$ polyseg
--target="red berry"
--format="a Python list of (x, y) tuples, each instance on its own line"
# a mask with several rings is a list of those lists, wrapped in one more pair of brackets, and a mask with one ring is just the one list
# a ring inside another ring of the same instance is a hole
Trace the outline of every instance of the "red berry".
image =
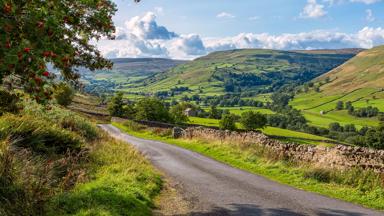
[(47, 77), (51, 74), (47, 71), (46, 71), (41, 74), (46, 77)]
[(49, 51), (44, 51), (43, 54), (44, 57), (50, 57), (51, 56), (51, 52)]
[(24, 48), (24, 52), (29, 53), (31, 49), (27, 47), (28, 48)]
[(12, 10), (12, 6), (8, 3), (4, 5), (3, 10), (6, 14), (10, 13)]
[(42, 80), (40, 77), (35, 77), (34, 79), (37, 84), (41, 84)]
[(43, 28), (44, 26), (44, 22), (40, 21), (38, 22), (37, 23), (37, 27), (39, 28)]

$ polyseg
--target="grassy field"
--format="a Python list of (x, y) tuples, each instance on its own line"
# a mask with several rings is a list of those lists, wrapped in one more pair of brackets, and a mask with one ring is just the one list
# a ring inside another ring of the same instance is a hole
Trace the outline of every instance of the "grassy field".
[[(304, 144), (322, 145), (327, 146), (328, 146), (332, 145), (323, 141), (327, 140), (331, 140), (330, 139), (310, 134), (299, 132), (273, 127), (267, 127), (263, 129), (262, 128), (262, 132), (267, 135), (272, 136), (279, 136), (282, 141), (293, 142)], [(215, 119), (202, 118), (196, 117), (190, 117), (190, 123), (205, 126), (209, 126), (218, 127), (219, 125), (219, 120)], [(237, 122), (237, 127), (241, 129), (241, 125)]]
[[(335, 108), (338, 101), (343, 101), (344, 103), (351, 101), (353, 106), (357, 109), (362, 107), (373, 106), (380, 108), (382, 112), (384, 107), (382, 96), (383, 98), (383, 93), (374, 88), (364, 88), (355, 90), (347, 94), (327, 95), (321, 92), (319, 93), (312, 91), (305, 94), (301, 94), (294, 98), (290, 103), (294, 108), (302, 110), (304, 115), (311, 125), (322, 127), (328, 127), (330, 123), (337, 122), (341, 123), (342, 125), (349, 124), (355, 124), (359, 128), (366, 126), (377, 126), (379, 122), (377, 118), (358, 118), (349, 114), (346, 110), (337, 111)], [(320, 114), (323, 110), (324, 114)]]
[(121, 124), (113, 123), (116, 126), (130, 134), (139, 137), (147, 139), (157, 140), (182, 147), (202, 154), (237, 168), (241, 169), (264, 176), (275, 181), (305, 190), (322, 194), (331, 197), (363, 205), (367, 207), (378, 209), (384, 209), (384, 189), (377, 175), (370, 172), (365, 173), (357, 170), (353, 170), (343, 173), (335, 171), (330, 171), (336, 177), (324, 178), (312, 173), (317, 173), (316, 169), (303, 165), (297, 165), (282, 161), (274, 161), (256, 153), (255, 149), (243, 147), (235, 144), (200, 140), (175, 139), (158, 135), (154, 132), (148, 130), (136, 131)]

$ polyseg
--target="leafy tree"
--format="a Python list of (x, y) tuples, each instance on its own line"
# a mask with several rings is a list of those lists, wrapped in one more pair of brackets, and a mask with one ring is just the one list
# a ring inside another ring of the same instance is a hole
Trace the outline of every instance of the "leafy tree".
[(54, 93), (54, 97), (59, 105), (65, 106), (65, 107), (70, 105), (71, 104), (74, 97), (75, 93), (74, 89), (69, 85), (66, 83), (60, 83), (59, 85), (55, 86)]
[(224, 116), (223, 114), (221, 121), (220, 119), (219, 125), (220, 129), (225, 130), (236, 130), (236, 116), (233, 114), (225, 114)]
[(335, 123), (330, 123), (329, 128), (330, 131), (339, 132), (343, 132), (344, 130), (344, 128), (337, 122), (333, 122)]
[(240, 120), (241, 125), (247, 130), (253, 130), (266, 127), (267, 122), (267, 118), (262, 114), (258, 112), (249, 111), (247, 112), (242, 113)]
[(103, 58), (95, 46), (90, 41), (104, 37), (112, 39), (115, 29), (112, 18), (116, 11), (116, 5), (110, 0), (91, 0), (65, 1), (54, 0), (48, 1), (0, 0), (0, 82), (6, 76), (15, 76), (19, 85), (37, 101), (43, 103), (47, 102), (52, 93), (51, 84), (55, 75), (47, 70), (47, 63), (58, 69), (65, 80), (77, 80), (79, 76), (74, 68), (83, 67), (93, 70), (112, 66), (111, 62)]
[(344, 109), (344, 105), (343, 101), (338, 101), (336, 105), (336, 110), (343, 110)]
[(188, 116), (185, 114), (185, 110), (187, 109), (183, 102), (179, 104), (175, 105), (171, 107), (170, 112), (173, 118), (176, 123), (181, 123), (188, 122), (189, 120)]
[(118, 92), (111, 100), (109, 104), (108, 105), (108, 109), (110, 113), (111, 116), (122, 117), (124, 117), (124, 109), (123, 94), (122, 92)]
[(209, 112), (209, 116), (207, 117), (215, 119), (221, 119), (222, 114), (221, 110), (217, 109), (217, 107), (215, 106), (211, 106)]
[(156, 98), (144, 98), (140, 100), (135, 104), (136, 115), (135, 116), (137, 120), (155, 121), (162, 122), (171, 122), (175, 121), (173, 120), (171, 115), (166, 107), (161, 100), (160, 100)]

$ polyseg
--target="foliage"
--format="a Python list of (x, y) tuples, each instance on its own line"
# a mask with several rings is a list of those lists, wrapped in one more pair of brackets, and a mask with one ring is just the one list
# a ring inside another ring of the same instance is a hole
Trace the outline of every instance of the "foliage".
[(31, 149), (36, 152), (43, 153), (53, 153), (62, 154), (68, 151), (79, 151), (82, 144), (81, 138), (76, 134), (51, 124), (51, 123), (35, 117), (26, 115), (20, 117), (12, 115), (5, 115), (0, 120), (0, 134), (3, 139), (8, 137), (12, 140), (14, 140), (14, 145), (25, 148)]
[(118, 92), (111, 100), (108, 105), (108, 109), (110, 113), (111, 116), (120, 117), (124, 117), (125, 112), (124, 109), (123, 93), (122, 92)]
[(115, 28), (112, 21), (112, 17), (116, 10), (116, 6), (111, 0), (81, 1), (20, 1), (0, 0), (0, 7), (2, 11), (0, 17), (0, 26), (2, 26), (0, 33), (0, 80), (7, 76), (12, 75), (17, 77), (19, 84), (39, 102), (46, 102), (50, 98), (51, 92), (50, 84), (54, 77), (53, 73), (47, 71), (46, 64), (51, 64), (60, 71), (64, 79), (69, 80), (75, 80), (80, 77), (74, 70), (75, 67), (85, 67), (93, 70), (111, 66), (110, 62), (102, 57), (100, 53), (95, 46), (91, 44), (91, 40), (106, 37), (112, 39)]
[(242, 113), (240, 120), (240, 122), (244, 129), (249, 130), (253, 130), (263, 128), (265, 127), (267, 123), (267, 119), (264, 115), (257, 112), (249, 111), (247, 112)]
[(220, 119), (219, 125), (220, 129), (225, 130), (236, 130), (236, 121), (237, 117), (233, 114), (225, 114), (224, 116), (223, 114), (221, 121)]
[(182, 103), (175, 105), (171, 107), (170, 112), (173, 118), (176, 123), (181, 123), (188, 122), (189, 118), (188, 117), (185, 113), (185, 110), (189, 107), (187, 103)]
[(69, 106), (71, 104), (74, 97), (75, 93), (74, 89), (69, 85), (65, 83), (61, 83), (56, 86), (55, 85), (54, 93), (54, 97), (59, 105), (61, 105), (65, 107)]
[(0, 87), (0, 116), (4, 113), (8, 113), (6, 112), (13, 113), (18, 113), (22, 108), (22, 106), (19, 99), (19, 96), (14, 93), (13, 93), (3, 90)]
[(172, 123), (174, 120), (169, 112), (167, 108), (160, 99), (154, 98), (145, 98), (141, 99), (135, 103), (135, 109), (136, 113), (135, 116), (136, 120), (156, 121), (161, 122), (168, 122)]

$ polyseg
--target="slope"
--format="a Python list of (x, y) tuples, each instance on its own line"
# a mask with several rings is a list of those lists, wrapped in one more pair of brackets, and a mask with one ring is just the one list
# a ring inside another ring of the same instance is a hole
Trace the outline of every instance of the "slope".
[(172, 88), (177, 87), (184, 87), (188, 88), (187, 94), (214, 95), (218, 95), (227, 93), (254, 92), (254, 94), (270, 92), (280, 87), (281, 85), (291, 83), (301, 83), (312, 79), (342, 64), (357, 54), (361, 49), (330, 50), (312, 51), (283, 51), (256, 49), (245, 49), (216, 52), (212, 53), (204, 57), (199, 58), (191, 62), (177, 66), (164, 73), (154, 75), (138, 85), (133, 86), (125, 90), (129, 92), (135, 91), (140, 92), (155, 93), (159, 91), (168, 91)]

